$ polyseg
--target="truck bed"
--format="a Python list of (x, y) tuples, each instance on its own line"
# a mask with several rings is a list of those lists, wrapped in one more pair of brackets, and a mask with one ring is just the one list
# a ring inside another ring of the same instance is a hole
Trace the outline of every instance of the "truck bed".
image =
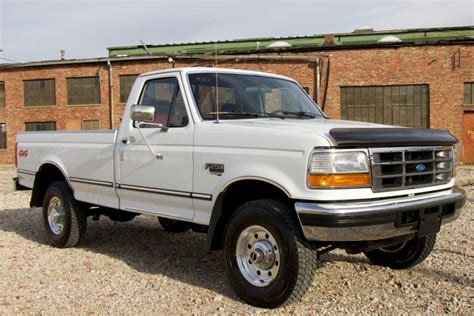
[[(19, 184), (32, 189), (35, 174), (40, 166), (49, 163), (57, 166), (66, 173), (65, 175), (74, 191), (75, 198), (80, 201), (96, 202), (100, 205), (112, 207), (118, 207), (118, 200), (114, 188), (114, 146), (117, 135), (117, 130), (100, 130), (95, 131), (56, 131), (22, 132), (17, 135), (17, 144), (18, 170)], [(92, 180), (103, 185), (93, 187), (86, 184)]]

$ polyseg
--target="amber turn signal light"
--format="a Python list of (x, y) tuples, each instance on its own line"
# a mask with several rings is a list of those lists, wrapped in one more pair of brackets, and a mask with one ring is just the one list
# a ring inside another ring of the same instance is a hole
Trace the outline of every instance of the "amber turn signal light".
[(370, 178), (368, 173), (353, 173), (351, 174), (310, 174), (308, 178), (308, 186), (312, 188), (337, 187), (345, 187), (366, 186), (370, 185)]

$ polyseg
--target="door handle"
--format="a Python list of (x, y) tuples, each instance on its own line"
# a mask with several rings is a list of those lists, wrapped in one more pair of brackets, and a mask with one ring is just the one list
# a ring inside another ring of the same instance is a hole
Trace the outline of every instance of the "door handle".
[(121, 140), (123, 144), (130, 144), (135, 142), (136, 141), (135, 137), (131, 136), (128, 136), (126, 137)]

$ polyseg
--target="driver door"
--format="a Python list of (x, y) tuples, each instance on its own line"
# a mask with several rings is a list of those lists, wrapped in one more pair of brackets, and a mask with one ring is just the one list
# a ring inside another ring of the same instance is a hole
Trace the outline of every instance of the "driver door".
[[(193, 126), (188, 108), (182, 94), (182, 84), (178, 74), (165, 74), (152, 78), (144, 83), (142, 92), (138, 103), (142, 105), (150, 105), (155, 107), (155, 122), (168, 127), (167, 131), (151, 124), (141, 125), (142, 137), (137, 128), (137, 122), (131, 121), (128, 127), (124, 129), (119, 141), (122, 140), (118, 152), (118, 192), (121, 202), (121, 209), (134, 212), (162, 215), (170, 218), (192, 220), (194, 215), (192, 199), (193, 149)], [(150, 147), (145, 143), (144, 137), (148, 142)], [(161, 155), (157, 157), (154, 153)]]

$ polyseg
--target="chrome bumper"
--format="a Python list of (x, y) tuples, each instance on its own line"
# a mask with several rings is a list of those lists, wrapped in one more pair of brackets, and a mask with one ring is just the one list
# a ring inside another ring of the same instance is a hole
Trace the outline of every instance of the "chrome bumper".
[(366, 201), (347, 201), (339, 203), (324, 203), (296, 202), (295, 207), (305, 238), (309, 240), (334, 242), (379, 240), (414, 233), (421, 235), (438, 232), (441, 225), (454, 220), (459, 217), (461, 210), (466, 200), (465, 191), (456, 187), (446, 191), (424, 194), (408, 197)]

